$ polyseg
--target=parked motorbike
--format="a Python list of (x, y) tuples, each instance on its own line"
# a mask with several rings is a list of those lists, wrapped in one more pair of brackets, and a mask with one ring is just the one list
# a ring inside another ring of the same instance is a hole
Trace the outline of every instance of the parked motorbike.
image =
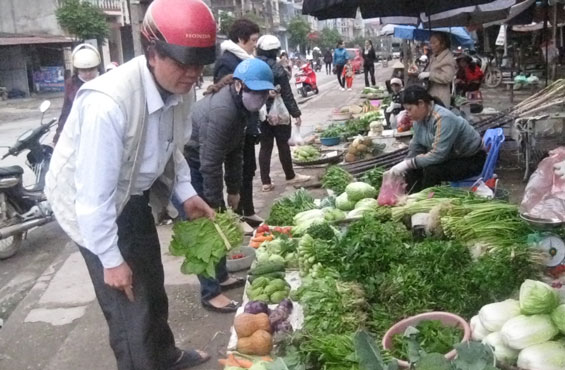
[(305, 64), (301, 66), (299, 72), (295, 76), (295, 84), (298, 91), (303, 97), (307, 97), (308, 93), (311, 92), (318, 94), (319, 92), (317, 85), (317, 79), (315, 71), (311, 67), (309, 63), (305, 63)]
[(490, 88), (495, 88), (499, 86), (502, 82), (503, 78), (501, 69), (496, 65), (496, 59), (494, 55), (487, 56), (475, 54), (473, 57), (474, 60), (481, 69), (484, 75), (484, 85)]
[(9, 156), (17, 156), (26, 151), (28, 152), (26, 164), (31, 168), (35, 175), (36, 181), (32, 187), (24, 187), (22, 178), (24, 170), (19, 166), (0, 167), (0, 259), (5, 259), (14, 255), (20, 246), (25, 235), (30, 229), (46, 224), (54, 219), (51, 209), (43, 193), (46, 175), (53, 150), (52, 146), (41, 144), (41, 140), (56, 123), (58, 119), (53, 119), (43, 125), (43, 116), (50, 106), (50, 101), (44, 101), (40, 107), (42, 115), (39, 127), (22, 133), (14, 145), (9, 148), (7, 153), (2, 156), (2, 160)]

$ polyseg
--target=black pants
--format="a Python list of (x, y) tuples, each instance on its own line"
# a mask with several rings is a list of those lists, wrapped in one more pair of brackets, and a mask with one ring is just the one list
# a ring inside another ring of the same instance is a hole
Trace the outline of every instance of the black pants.
[(372, 64), (368, 66), (364, 66), (364, 70), (365, 84), (366, 87), (369, 87), (369, 74), (371, 78), (371, 86), (375, 86), (376, 85), (375, 78), (375, 69), (374, 64)]
[(295, 176), (293, 168), (290, 148), (288, 142), (291, 136), (292, 125), (281, 125), (273, 126), (263, 121), (260, 126), (261, 132), (261, 145), (259, 155), (259, 162), (262, 185), (271, 184), (270, 171), (272, 151), (273, 150), (274, 140), (276, 140), (280, 161), (287, 180), (292, 180)]
[(118, 231), (118, 245), (123, 257), (133, 271), (133, 289), (135, 301), (131, 303), (123, 292), (110, 287), (104, 283), (104, 270), (99, 258), (87, 249), (80, 247), (79, 249), (83, 256), (93, 283), (97, 298), (109, 327), (110, 344), (114, 352), (119, 370), (165, 370), (179, 358), (180, 350), (176, 348), (174, 338), (168, 323), (168, 300), (164, 286), (164, 274), (158, 237), (148, 200), (148, 193), (143, 196), (132, 196), (117, 221)]
[(438, 185), (445, 181), (458, 181), (481, 174), (486, 158), (486, 152), (481, 150), (473, 156), (465, 158), (458, 158), (449, 160), (443, 163), (426, 167), (421, 169), (413, 170), (409, 170), (406, 174), (407, 189), (412, 193), (417, 192), (426, 188)]
[(255, 214), (253, 199), (253, 180), (257, 167), (255, 149), (257, 138), (255, 135), (246, 135), (245, 138), (243, 150), (242, 186), (240, 192), (240, 203), (238, 209), (238, 214), (245, 216), (251, 216)]
[(326, 73), (327, 75), (331, 74), (332, 70), (332, 64), (331, 62), (329, 63), (325, 63)]
[(344, 70), (344, 65), (335, 65), (336, 69), (337, 78), (340, 85), (343, 89), (345, 82), (345, 80), (346, 79), (342, 78), (343, 68)]

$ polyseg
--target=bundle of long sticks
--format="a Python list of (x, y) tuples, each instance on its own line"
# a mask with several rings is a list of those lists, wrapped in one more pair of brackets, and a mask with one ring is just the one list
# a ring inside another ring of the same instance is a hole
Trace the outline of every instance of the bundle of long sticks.
[(473, 125), (481, 134), (490, 128), (501, 127), (510, 123), (517, 118), (532, 116), (548, 109), (565, 103), (565, 80), (559, 79), (543, 89), (513, 107), (502, 112), (492, 117), (473, 123)]

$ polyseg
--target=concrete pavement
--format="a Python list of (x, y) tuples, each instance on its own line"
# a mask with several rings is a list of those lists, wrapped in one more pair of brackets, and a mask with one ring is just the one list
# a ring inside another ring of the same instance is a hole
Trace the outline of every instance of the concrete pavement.
[[(116, 370), (115, 360), (108, 344), (108, 329), (95, 298), (84, 263), (76, 248), (61, 231), (55, 223), (31, 231), (22, 249), (16, 256), (0, 262), (0, 317), (5, 321), (0, 331), (0, 369), (19, 370), (45, 369), (50, 370)], [(201, 308), (199, 294), (199, 285), (195, 276), (182, 275), (179, 271), (182, 259), (170, 256), (167, 251), (171, 236), (171, 226), (158, 226), (169, 299), (170, 323), (179, 346), (183, 348), (192, 347), (204, 349), (212, 355), (213, 360), (197, 368), (201, 370), (219, 369), (216, 359), (224, 356), (234, 315), (211, 313)], [(327, 125), (331, 110), (356, 100), (364, 85), (362, 76), (356, 76), (353, 92), (343, 92), (339, 90), (334, 76), (319, 75), (320, 93), (301, 104), (303, 115), (303, 133), (311, 132), (317, 125)], [(273, 157), (271, 174), (277, 186), (273, 192), (261, 193), (259, 176), (256, 176), (254, 187), (257, 211), (263, 216), (267, 215), (272, 202), (277, 196), (295, 191), (291, 186), (284, 186), (284, 177), (275, 149)], [(0, 113), (0, 138), (4, 141), (4, 130), (15, 133), (18, 128), (3, 124), (3, 117)], [(242, 288), (227, 293), (231, 299), (241, 300)], [(390, 76), (390, 70), (377, 70), (378, 80), (382, 81)], [(301, 173), (318, 175), (319, 171), (301, 169)]]

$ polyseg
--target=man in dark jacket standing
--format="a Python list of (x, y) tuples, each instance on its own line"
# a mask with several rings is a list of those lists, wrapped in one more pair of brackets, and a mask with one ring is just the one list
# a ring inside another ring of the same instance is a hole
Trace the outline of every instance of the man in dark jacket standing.
[[(222, 54), (215, 64), (214, 73), (214, 83), (218, 83), (221, 78), (234, 72), (238, 64), (243, 60), (253, 58), (253, 56), (259, 35), (260, 30), (257, 24), (246, 19), (237, 19), (233, 24), (229, 33), (229, 40), (222, 42), (221, 46)], [(259, 122), (258, 113), (254, 112), (249, 115), (243, 149), (243, 173), (242, 184), (240, 194), (240, 204), (237, 211), (242, 215), (247, 222), (253, 226), (258, 226), (263, 220), (255, 212), (253, 201), (253, 179), (257, 168), (255, 152), (255, 146), (258, 142), (260, 133), (258, 128)]]
[[(294, 173), (290, 149), (288, 142), (291, 136), (292, 128), (291, 121), (286, 124), (272, 125), (267, 121), (261, 122), (261, 146), (259, 156), (259, 161), (262, 184), (262, 191), (266, 192), (274, 190), (274, 185), (271, 180), (270, 173), (271, 158), (274, 140), (276, 140), (279, 156), (288, 185), (307, 181), (312, 177)], [(285, 106), (289, 113), (295, 120), (295, 124), (298, 128), (301, 124), (301, 112), (294, 98), (287, 73), (284, 68), (276, 59), (280, 51), (281, 45), (277, 37), (270, 35), (264, 35), (259, 39), (257, 49), (257, 58), (263, 60), (271, 67), (274, 77), (274, 83), (278, 89)], [(270, 98), (267, 103), (267, 112), (269, 112), (275, 99)]]
[(363, 50), (364, 69), (365, 85), (367, 87), (369, 87), (369, 74), (371, 78), (371, 86), (376, 86), (375, 75), (375, 69), (374, 64), (376, 60), (376, 54), (371, 40), (365, 40), (365, 47)]

